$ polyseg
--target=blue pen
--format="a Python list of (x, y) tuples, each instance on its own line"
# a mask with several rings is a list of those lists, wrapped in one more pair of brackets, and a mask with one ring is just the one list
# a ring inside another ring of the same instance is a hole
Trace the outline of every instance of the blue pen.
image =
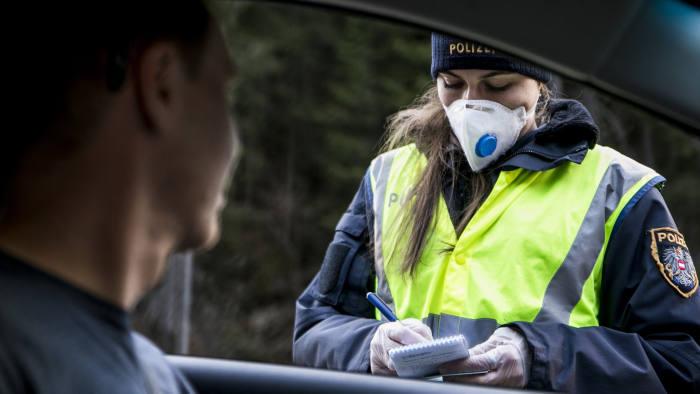
[(381, 314), (391, 322), (398, 321), (400, 322), (398, 318), (394, 314), (391, 309), (387, 306), (379, 296), (372, 292), (368, 292), (366, 295), (367, 300), (380, 311)]

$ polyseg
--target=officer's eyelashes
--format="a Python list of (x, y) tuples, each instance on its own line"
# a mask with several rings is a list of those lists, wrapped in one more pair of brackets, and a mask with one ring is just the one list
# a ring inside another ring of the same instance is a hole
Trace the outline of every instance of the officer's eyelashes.
[(497, 92), (501, 92), (507, 90), (512, 84), (513, 83), (508, 83), (501, 85), (497, 85), (486, 82), (483, 82), (487, 90)]
[(445, 74), (441, 73), (439, 76), (445, 88), (455, 90), (463, 88), (465, 84), (463, 80), (451, 74)]

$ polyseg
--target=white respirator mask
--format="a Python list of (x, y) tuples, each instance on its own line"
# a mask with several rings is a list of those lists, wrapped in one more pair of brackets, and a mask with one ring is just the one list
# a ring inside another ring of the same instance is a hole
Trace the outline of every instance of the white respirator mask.
[(515, 144), (519, 137), (521, 131), (529, 118), (535, 113), (536, 104), (530, 111), (526, 111), (524, 105), (512, 110), (500, 103), (488, 100), (475, 100), (461, 99), (453, 102), (448, 107), (444, 107), (450, 124), (466, 156), (471, 169), (475, 172), (479, 172), (500, 157)]

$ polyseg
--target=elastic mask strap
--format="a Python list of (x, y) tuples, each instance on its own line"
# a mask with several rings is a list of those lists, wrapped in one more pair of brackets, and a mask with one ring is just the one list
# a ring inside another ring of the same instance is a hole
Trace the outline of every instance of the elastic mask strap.
[(532, 116), (533, 116), (537, 108), (539, 102), (539, 98), (542, 96), (540, 95), (539, 94), (535, 104), (530, 110), (526, 112), (526, 119), (528, 119)]

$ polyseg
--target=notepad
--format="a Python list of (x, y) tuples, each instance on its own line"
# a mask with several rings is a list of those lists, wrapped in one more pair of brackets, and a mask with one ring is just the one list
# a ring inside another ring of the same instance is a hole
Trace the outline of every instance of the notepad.
[(468, 344), (463, 335), (457, 335), (436, 339), (432, 341), (409, 345), (389, 350), (389, 355), (393, 362), (396, 370), (400, 377), (422, 377), (437, 374), (440, 365), (455, 360), (467, 358), (469, 354), (468, 349)]

